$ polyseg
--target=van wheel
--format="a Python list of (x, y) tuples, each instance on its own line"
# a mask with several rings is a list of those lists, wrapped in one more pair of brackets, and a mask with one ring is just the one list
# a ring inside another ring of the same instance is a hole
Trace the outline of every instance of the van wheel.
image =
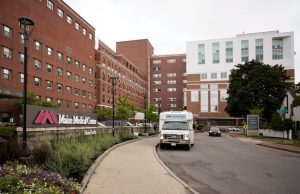
[(165, 149), (165, 145), (161, 144), (160, 143), (160, 148), (161, 150)]
[(190, 144), (186, 146), (186, 150), (189, 151), (191, 146), (190, 145)]

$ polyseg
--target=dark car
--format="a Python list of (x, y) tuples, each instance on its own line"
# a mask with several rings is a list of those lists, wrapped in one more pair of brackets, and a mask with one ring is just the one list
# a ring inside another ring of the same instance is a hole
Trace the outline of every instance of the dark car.
[(216, 127), (211, 127), (211, 128), (209, 132), (209, 136), (217, 136), (221, 137), (221, 133), (220, 128)]

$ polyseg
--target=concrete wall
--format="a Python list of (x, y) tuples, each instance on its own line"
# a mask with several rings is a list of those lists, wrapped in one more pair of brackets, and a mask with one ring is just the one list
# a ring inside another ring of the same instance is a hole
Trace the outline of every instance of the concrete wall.
[(292, 139), (292, 130), (290, 130), (288, 136), (287, 135), (286, 131), (282, 132), (284, 131), (277, 131), (270, 129), (259, 129), (258, 133), (264, 135), (262, 136), (271, 137), (275, 137), (287, 139)]

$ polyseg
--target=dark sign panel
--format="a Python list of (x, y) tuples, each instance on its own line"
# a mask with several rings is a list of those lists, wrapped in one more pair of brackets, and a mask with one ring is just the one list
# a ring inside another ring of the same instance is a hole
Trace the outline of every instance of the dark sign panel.
[(259, 116), (257, 115), (247, 115), (247, 119), (248, 129), (251, 130), (258, 130), (259, 128)]
[(50, 108), (46, 107), (42, 107), (34, 105), (27, 105), (27, 127), (53, 127), (74, 126), (93, 126), (97, 124), (97, 117), (95, 114), (91, 113), (69, 112), (65, 112), (58, 109)]

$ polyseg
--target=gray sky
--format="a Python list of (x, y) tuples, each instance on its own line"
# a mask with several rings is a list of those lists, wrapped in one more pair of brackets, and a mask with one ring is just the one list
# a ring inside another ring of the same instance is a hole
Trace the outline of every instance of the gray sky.
[(115, 51), (115, 42), (120, 41), (140, 39), (148, 38), (153, 46), (155, 54), (170, 54), (185, 53), (186, 41), (233, 37), (243, 32), (247, 33), (276, 30), (281, 32), (294, 31), (295, 41), (295, 50), (297, 53), (295, 57), (296, 81), (300, 81), (300, 45), (299, 41), (300, 31), (300, 0), (147, 0), (63, 0), (69, 5), (79, 14), (92, 25), (96, 28), (96, 37), (103, 41)]

